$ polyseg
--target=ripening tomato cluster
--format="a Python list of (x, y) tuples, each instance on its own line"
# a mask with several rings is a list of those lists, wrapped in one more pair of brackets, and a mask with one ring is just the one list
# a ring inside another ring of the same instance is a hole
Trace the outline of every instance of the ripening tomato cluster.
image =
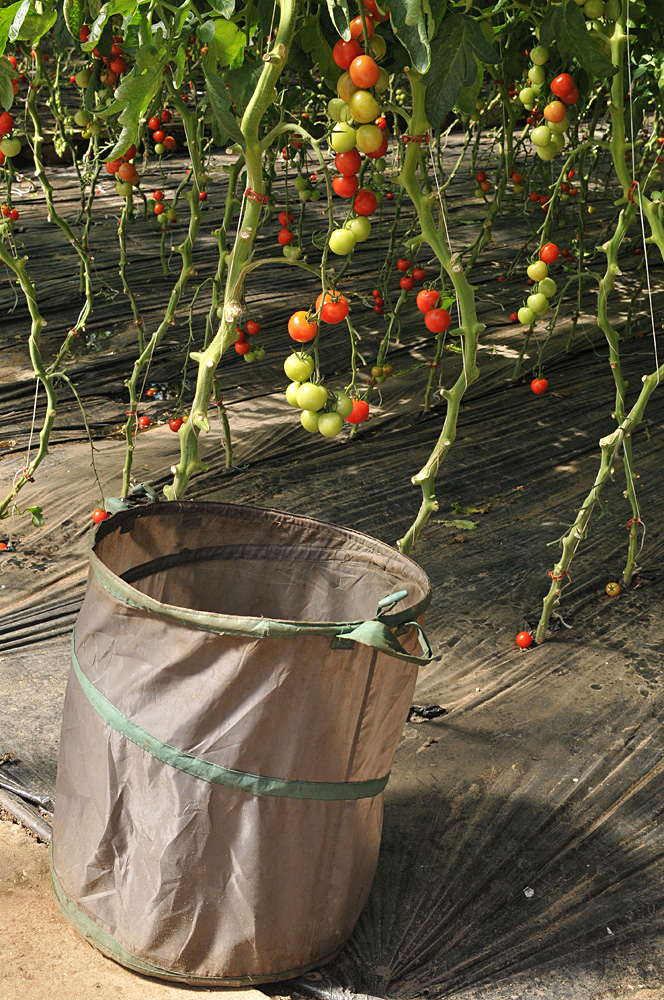
[(116, 183), (116, 192), (121, 197), (128, 197), (131, 195), (133, 186), (137, 186), (141, 180), (133, 161), (136, 155), (136, 146), (132, 144), (121, 158), (106, 163), (106, 171), (111, 175), (115, 177)]
[(169, 110), (165, 109), (158, 114), (152, 117), (148, 120), (148, 126), (152, 133), (155, 154), (161, 155), (165, 152), (169, 152), (175, 149), (176, 141), (174, 137), (166, 134), (162, 126), (170, 123), (172, 119), (172, 114)]
[(15, 121), (13, 115), (8, 111), (3, 111), (0, 115), (0, 166), (4, 165), (5, 157), (12, 157), (18, 155), (21, 149), (21, 142), (19, 138), (10, 134), (14, 128)]
[(445, 332), (449, 327), (451, 323), (451, 316), (447, 309), (440, 307), (440, 294), (437, 290), (430, 288), (424, 288), (418, 294), (416, 300), (418, 310), (424, 314), (424, 321), (425, 325), (430, 332), (437, 334)]
[(177, 213), (173, 207), (168, 207), (164, 202), (164, 192), (160, 189), (153, 191), (152, 200), (152, 206), (154, 214), (158, 217), (160, 224), (165, 225), (171, 222), (177, 221)]
[(17, 209), (13, 208), (10, 209), (6, 204), (3, 204), (0, 210), (3, 216), (11, 222), (17, 221), (19, 217), (19, 213)]
[(244, 330), (239, 327), (236, 328), (237, 338), (234, 344), (236, 352), (243, 357), (247, 364), (264, 358), (266, 353), (264, 347), (260, 346), (255, 346), (245, 339), (247, 335), (252, 338), (261, 332), (261, 326), (258, 322), (247, 319)]
[(492, 189), (492, 183), (489, 179), (485, 171), (481, 170), (476, 173), (475, 178), (478, 184), (478, 187), (475, 192), (476, 196), (481, 197), (485, 194), (489, 193)]
[(400, 279), (400, 286), (403, 292), (411, 291), (416, 283), (422, 283), (426, 278), (427, 273), (425, 269), (417, 266), (413, 267), (410, 259), (400, 258), (397, 262), (396, 269), (404, 275)]
[(532, 65), (528, 71), (528, 85), (519, 91), (518, 98), (526, 110), (531, 111), (526, 122), (532, 126), (530, 136), (539, 158), (546, 162), (552, 160), (565, 147), (565, 135), (570, 123), (567, 108), (576, 103), (579, 97), (579, 90), (569, 73), (561, 73), (551, 82), (550, 89), (556, 100), (551, 100), (541, 111), (534, 106), (542, 91), (546, 78), (546, 71), (544, 67), (549, 57), (549, 51), (540, 44), (531, 49), (530, 56)]
[(537, 290), (528, 296), (526, 304), (519, 309), (517, 315), (518, 321), (528, 328), (539, 318), (546, 313), (550, 306), (549, 300), (557, 292), (557, 285), (549, 275), (549, 265), (555, 263), (561, 255), (558, 246), (553, 243), (547, 243), (541, 247), (538, 259), (530, 264), (527, 269), (527, 274), (530, 281), (537, 284)]
[(341, 432), (344, 423), (357, 424), (364, 422), (369, 415), (369, 404), (364, 400), (353, 399), (344, 392), (329, 392), (327, 388), (319, 383), (311, 381), (314, 370), (314, 361), (309, 355), (301, 352), (292, 354), (284, 361), (284, 373), (292, 380), (286, 391), (286, 400), (293, 407), (301, 410), (300, 419), (303, 428), (311, 433), (318, 433), (327, 438), (335, 437)]

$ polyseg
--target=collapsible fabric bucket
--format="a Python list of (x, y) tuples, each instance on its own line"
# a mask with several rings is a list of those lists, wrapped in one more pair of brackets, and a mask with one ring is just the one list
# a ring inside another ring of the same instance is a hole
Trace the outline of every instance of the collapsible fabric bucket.
[(96, 530), (86, 597), (76, 625), (60, 747), (52, 853), (52, 884), (62, 912), (92, 944), (120, 963), (145, 974), (190, 983), (238, 985), (287, 978), (330, 960), (350, 935), (368, 895), (377, 861), (382, 821), (382, 793), (411, 702), (418, 666), (432, 657), (421, 627), (430, 595), (429, 580), (421, 568), (389, 546), (357, 532), (289, 514), (225, 504), (167, 502), (117, 513)]

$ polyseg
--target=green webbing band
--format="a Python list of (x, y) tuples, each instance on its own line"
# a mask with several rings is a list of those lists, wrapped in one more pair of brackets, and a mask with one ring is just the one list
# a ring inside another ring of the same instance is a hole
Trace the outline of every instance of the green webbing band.
[[(109, 570), (91, 549), (90, 561), (93, 574), (102, 588), (121, 602), (150, 614), (168, 618), (195, 628), (220, 634), (229, 634), (252, 638), (289, 638), (306, 635), (316, 635), (338, 640), (349, 640), (369, 646), (397, 659), (419, 665), (427, 665), (433, 657), (433, 653), (422, 628), (415, 622), (402, 623), (416, 628), (423, 655), (419, 656), (409, 653), (401, 644), (387, 625), (377, 618), (373, 620), (336, 623), (332, 622), (292, 622), (279, 620), (233, 616), (197, 611), (163, 603), (143, 593)], [(411, 609), (411, 614), (417, 613), (417, 609)]]
[(381, 778), (354, 782), (321, 782), (290, 780), (262, 776), (224, 767), (187, 753), (165, 743), (149, 733), (118, 710), (92, 683), (84, 673), (74, 651), (74, 638), (72, 635), (72, 661), (75, 673), (86, 697), (103, 721), (116, 731), (152, 756), (177, 769), (209, 782), (223, 785), (249, 794), (311, 800), (334, 801), (367, 798), (380, 794), (387, 785), (389, 774)]
[(82, 936), (102, 953), (125, 967), (142, 974), (174, 982), (184, 983), (188, 985), (212, 985), (239, 986), (261, 983), (270, 983), (296, 977), (310, 970), (325, 964), (335, 957), (339, 949), (334, 954), (318, 958), (297, 969), (285, 970), (276, 970), (269, 974), (240, 977), (222, 977), (189, 975), (155, 965), (140, 958), (128, 950), (107, 931), (89, 917), (66, 895), (55, 870), (53, 855), (53, 846), (51, 843), (50, 857), (51, 883), (56, 902), (64, 916)]

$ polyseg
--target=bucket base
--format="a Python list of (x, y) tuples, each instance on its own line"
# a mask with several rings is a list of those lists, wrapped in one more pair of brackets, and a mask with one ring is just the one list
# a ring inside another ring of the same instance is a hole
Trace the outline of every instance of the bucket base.
[(334, 959), (339, 953), (344, 943), (329, 956), (323, 956), (297, 968), (258, 975), (239, 977), (190, 976), (156, 966), (135, 956), (85, 914), (68, 898), (59, 881), (51, 860), (51, 883), (56, 902), (63, 915), (85, 940), (107, 957), (130, 970), (146, 976), (189, 985), (215, 985), (233, 987), (275, 982), (294, 978), (326, 964)]

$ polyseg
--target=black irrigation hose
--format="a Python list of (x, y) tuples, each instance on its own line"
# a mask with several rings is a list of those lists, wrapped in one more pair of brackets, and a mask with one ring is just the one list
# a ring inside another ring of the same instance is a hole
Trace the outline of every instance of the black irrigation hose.
[(290, 990), (309, 996), (317, 1000), (380, 1000), (372, 995), (357, 993), (339, 986), (334, 985), (320, 974), (316, 974), (316, 979), (311, 979), (305, 976), (285, 981), (280, 987), (286, 986)]
[(38, 839), (46, 843), (50, 843), (52, 834), (51, 824), (34, 809), (13, 794), (0, 789), (0, 807), (8, 813), (16, 821), (26, 827), (36, 835)]

